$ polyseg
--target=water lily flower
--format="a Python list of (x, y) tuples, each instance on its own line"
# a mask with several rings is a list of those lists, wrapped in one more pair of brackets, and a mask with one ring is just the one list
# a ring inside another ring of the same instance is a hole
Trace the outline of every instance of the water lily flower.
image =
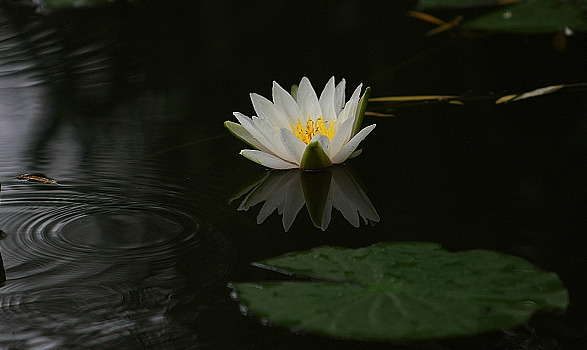
[(232, 134), (255, 149), (243, 149), (240, 154), (253, 161), (272, 169), (288, 169), (299, 168), (307, 170), (323, 169), (335, 164), (339, 164), (359, 154), (362, 150), (356, 150), (359, 144), (375, 127), (375, 123), (360, 130), (370, 91), (369, 87), (360, 98), (362, 84), (355, 89), (349, 101), (345, 103), (345, 79), (336, 86), (334, 76), (329, 80), (318, 98), (308, 78), (303, 77), (297, 89), (292, 89), (292, 94), (288, 93), (277, 83), (273, 82), (273, 102), (257, 94), (250, 94), (252, 103), (257, 115), (250, 118), (239, 112), (233, 113), (239, 123), (227, 121), (223, 124)]

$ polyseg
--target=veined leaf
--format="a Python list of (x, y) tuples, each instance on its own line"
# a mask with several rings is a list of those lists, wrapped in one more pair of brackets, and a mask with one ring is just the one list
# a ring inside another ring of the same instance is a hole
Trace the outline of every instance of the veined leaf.
[(372, 246), (358, 249), (349, 249), (338, 247), (322, 247), (303, 252), (293, 253), (254, 264), (259, 267), (291, 275), (311, 276), (312, 280), (247, 283), (233, 283), (234, 296), (247, 311), (272, 323), (290, 328), (334, 337), (364, 340), (389, 340), (443, 338), (475, 334), (518, 326), (526, 322), (536, 311), (567, 308), (568, 293), (555, 273), (543, 271), (521, 258), (488, 250), (475, 250), (451, 253), (432, 243), (380, 243)]
[[(487, 30), (514, 33), (542, 34), (549, 33), (555, 33), (561, 31), (565, 28), (569, 28), (573, 31), (587, 31), (587, 14), (582, 12), (578, 5), (571, 1), (567, 2), (563, 2), (556, 0), (526, 0), (510, 6), (500, 8), (488, 14), (466, 22), (460, 27), (465, 30)], [(585, 6), (587, 6), (586, 0), (581, 0)]]

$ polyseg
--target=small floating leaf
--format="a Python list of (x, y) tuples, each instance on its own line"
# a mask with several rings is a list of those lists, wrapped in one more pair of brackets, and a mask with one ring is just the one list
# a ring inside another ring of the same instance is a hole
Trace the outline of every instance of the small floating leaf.
[(38, 182), (48, 184), (59, 184), (54, 180), (49, 178), (43, 174), (37, 173), (33, 174), (22, 174), (15, 177), (15, 179), (23, 180), (31, 182)]
[(566, 84), (554, 85), (536, 89), (531, 91), (520, 94), (515, 94), (503, 96), (498, 99), (495, 103), (498, 104), (517, 101), (529, 98), (534, 97), (540, 96), (553, 93), (558, 91), (564, 88), (578, 88), (587, 86), (587, 83), (577, 83), (575, 84)]
[(533, 97), (540, 96), (553, 93), (562, 89), (566, 85), (558, 85), (554, 86), (551, 86), (537, 89), (524, 93), (517, 95), (516, 94), (503, 96), (494, 103), (498, 104), (517, 101)]
[(515, 94), (512, 94), (510, 95), (506, 95), (501, 97), (494, 102), (497, 104), (499, 104), (509, 102), (515, 98), (515, 97), (519, 95)]
[(449, 253), (434, 243), (380, 243), (372, 246), (358, 249), (349, 249), (338, 247), (322, 247), (303, 252), (292, 253), (254, 264), (259, 267), (291, 275), (312, 277), (312, 280), (247, 283), (232, 283), (233, 294), (244, 307), (253, 314), (278, 325), (329, 336), (362, 340), (390, 340), (444, 338), (475, 334), (523, 325), (537, 311), (567, 308), (568, 293), (555, 273), (543, 271), (521, 258), (488, 250), (475, 250)]
[[(574, 31), (587, 31), (587, 16), (585, 16), (585, 0), (570, 1), (548, 0), (432, 0), (420, 0), (418, 7), (419, 11), (446, 9), (458, 10), (470, 8), (489, 9), (488, 13), (479, 16), (463, 23), (460, 28), (464, 30), (485, 31), (494, 31), (521, 34), (533, 34), (556, 33), (565, 28), (569, 28)], [(429, 16), (412, 16), (432, 23)]]

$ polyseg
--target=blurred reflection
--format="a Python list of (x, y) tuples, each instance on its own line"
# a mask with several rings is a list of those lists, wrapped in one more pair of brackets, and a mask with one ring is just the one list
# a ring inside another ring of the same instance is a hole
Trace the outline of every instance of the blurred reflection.
[[(0, 287), (4, 286), (6, 282), (6, 276), (2, 258), (1, 251), (0, 252)], [(6, 235), (4, 231), (0, 229), (0, 239), (3, 239)], [(1, 181), (0, 183), (0, 194), (1, 192)]]
[(0, 252), (0, 287), (1, 287), (5, 286), (6, 282), (6, 276), (2, 258), (1, 251)]
[(230, 200), (231, 202), (243, 196), (244, 197), (237, 210), (247, 210), (261, 202), (265, 202), (261, 208), (257, 217), (257, 223), (261, 224), (272, 213), (277, 209), (279, 215), (283, 215), (282, 221), (284, 230), (288, 231), (300, 210), (305, 203), (311, 219), (315, 226), (325, 231), (330, 224), (332, 208), (338, 209), (349, 223), (355, 227), (359, 227), (360, 223), (359, 215), (367, 225), (379, 222), (380, 218), (371, 202), (360, 185), (357, 177), (344, 165), (338, 165), (321, 172), (311, 172), (298, 170), (282, 171), (266, 171), (245, 185)]

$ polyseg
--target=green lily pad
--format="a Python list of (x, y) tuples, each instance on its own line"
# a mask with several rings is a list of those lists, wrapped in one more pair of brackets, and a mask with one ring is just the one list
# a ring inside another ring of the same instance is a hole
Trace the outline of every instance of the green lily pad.
[[(587, 15), (584, 10), (587, 5), (587, 1), (583, 0), (575, 1), (543, 0), (523, 0), (525, 1), (513, 2), (507, 6), (498, 6), (493, 10), (476, 18), (466, 21), (459, 27), (464, 30), (477, 30), (524, 34), (542, 34), (559, 32), (567, 28), (573, 31), (587, 31)], [(418, 10), (461, 9), (487, 6), (488, 2), (480, 0), (421, 0), (418, 5)]]
[(449, 252), (442, 250), (440, 245), (431, 243), (380, 243), (372, 246), (358, 249), (349, 249), (338, 247), (322, 247), (303, 252), (292, 253), (254, 264), (259, 267), (293, 275), (310, 277), (310, 280), (249, 283), (232, 283), (233, 295), (241, 304), (242, 308), (270, 323), (298, 330), (340, 338), (364, 340), (400, 340), (442, 338), (470, 335), (518, 326), (526, 322), (537, 311), (567, 308), (568, 293), (555, 273), (543, 271), (521, 258), (492, 251), (480, 250)]
[[(461, 28), (465, 30), (492, 30), (502, 32), (516, 33), (539, 34), (553, 33), (561, 31), (565, 28), (569, 28), (573, 31), (587, 31), (587, 15), (581, 11), (577, 4), (570, 2), (563, 2), (555, 0), (527, 0), (516, 4), (501, 8), (486, 15), (464, 23)], [(583, 6), (587, 6), (585, 2)]]

